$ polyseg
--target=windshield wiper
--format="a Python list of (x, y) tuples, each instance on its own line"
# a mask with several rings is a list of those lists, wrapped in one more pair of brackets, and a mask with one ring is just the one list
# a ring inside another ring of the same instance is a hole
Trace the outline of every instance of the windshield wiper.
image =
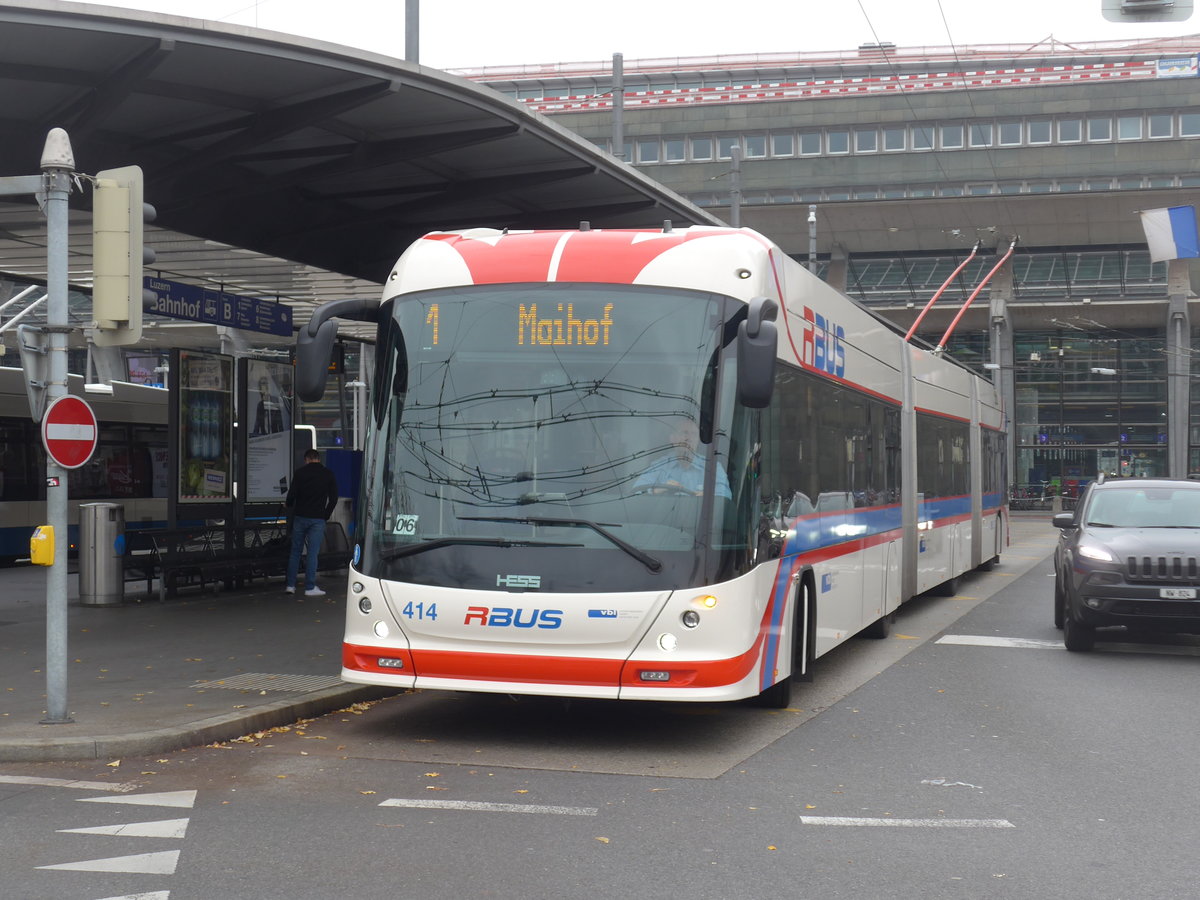
[(382, 552), (380, 556), (383, 561), (389, 561), (440, 547), (460, 545), (494, 546), (503, 547), (526, 546), (559, 547), (582, 547), (582, 544), (502, 538), (443, 537)]
[(574, 527), (584, 527), (593, 530), (643, 564), (652, 572), (658, 573), (662, 568), (661, 561), (618, 537), (598, 523), (583, 519), (551, 517), (531, 516), (527, 517), (458, 517), (463, 520), (497, 522), (523, 524), (560, 525)]

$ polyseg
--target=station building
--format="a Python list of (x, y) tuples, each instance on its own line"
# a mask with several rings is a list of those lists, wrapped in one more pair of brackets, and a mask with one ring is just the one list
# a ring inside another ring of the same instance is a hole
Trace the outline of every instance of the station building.
[[(875, 43), (842, 53), (772, 54), (492, 67), (456, 72), (526, 103), (723, 219), (760, 230), (835, 286), (905, 331), (978, 241), (980, 249), (921, 322), (916, 337), (1000, 381), (1010, 412), (1010, 480), (1072, 492), (1100, 471), (1123, 475), (1200, 474), (1200, 366), (1196, 359), (1196, 260), (1151, 261), (1139, 211), (1197, 204), (1200, 199), (1200, 36), (1177, 38), (1079, 44), (1050, 39), (1030, 45), (902, 48)], [(1015, 242), (1015, 250), (980, 291), (976, 288)], [(973, 301), (949, 338), (947, 328), (973, 294)]]

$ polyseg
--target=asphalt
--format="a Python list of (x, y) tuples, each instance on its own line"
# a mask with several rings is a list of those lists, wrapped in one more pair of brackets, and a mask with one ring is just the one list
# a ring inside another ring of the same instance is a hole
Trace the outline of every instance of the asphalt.
[(242, 590), (181, 590), (178, 596), (162, 601), (135, 593), (141, 585), (129, 584), (124, 603), (102, 606), (80, 604), (77, 574), (69, 574), (66, 700), (69, 723), (43, 724), (47, 716), (46, 567), (20, 566), (0, 569), (0, 761), (53, 761), (119, 758), (157, 753), (226, 740), (347, 707), (394, 691), (345, 683), (339, 680), (346, 572), (323, 572), (319, 582), (328, 593), (323, 599), (284, 594), (282, 578), (259, 580)]
[[(46, 569), (27, 565), (0, 569), (0, 762), (110, 759), (159, 753), (233, 739), (384, 696), (395, 691), (345, 683), (339, 679), (346, 583), (346, 571), (322, 573), (321, 583), (328, 595), (318, 599), (284, 593), (282, 578), (260, 580), (240, 590), (184, 591), (164, 601), (134, 591), (143, 585), (129, 585), (124, 603), (102, 606), (80, 604), (77, 574), (69, 575), (66, 706), (71, 722), (46, 724)], [(1050, 512), (1013, 512), (1013, 520), (1043, 519), (1048, 523)]]

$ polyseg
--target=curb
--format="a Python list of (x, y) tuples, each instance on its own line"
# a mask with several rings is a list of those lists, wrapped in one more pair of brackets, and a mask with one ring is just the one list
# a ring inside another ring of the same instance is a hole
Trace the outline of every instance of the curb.
[(300, 698), (286, 700), (167, 728), (123, 734), (72, 737), (60, 740), (39, 738), (0, 740), (0, 762), (56, 762), (101, 759), (162, 753), (233, 739), (250, 733), (291, 723), (298, 719), (319, 716), (354, 703), (379, 699), (396, 694), (397, 690), (373, 686), (351, 686), (347, 685), (317, 691)]

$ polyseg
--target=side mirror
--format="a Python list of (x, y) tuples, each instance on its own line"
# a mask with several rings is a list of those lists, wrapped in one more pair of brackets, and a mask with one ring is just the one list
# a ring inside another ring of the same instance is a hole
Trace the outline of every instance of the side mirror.
[(1057, 528), (1062, 529), (1073, 528), (1076, 524), (1075, 513), (1071, 512), (1057, 513), (1052, 518), (1052, 525)]
[(337, 332), (337, 324), (332, 320), (338, 316), (365, 321), (373, 321), (380, 305), (379, 301), (359, 299), (345, 299), (326, 302), (317, 308), (309, 322), (301, 328), (297, 336), (295, 378), (294, 386), (297, 396), (304, 402), (315, 402), (323, 397), (333, 345)]
[(764, 408), (769, 404), (773, 391), (778, 337), (775, 323), (778, 313), (778, 303), (762, 296), (751, 299), (746, 319), (739, 324), (736, 347), (738, 372), (737, 377), (738, 401), (750, 408)]

